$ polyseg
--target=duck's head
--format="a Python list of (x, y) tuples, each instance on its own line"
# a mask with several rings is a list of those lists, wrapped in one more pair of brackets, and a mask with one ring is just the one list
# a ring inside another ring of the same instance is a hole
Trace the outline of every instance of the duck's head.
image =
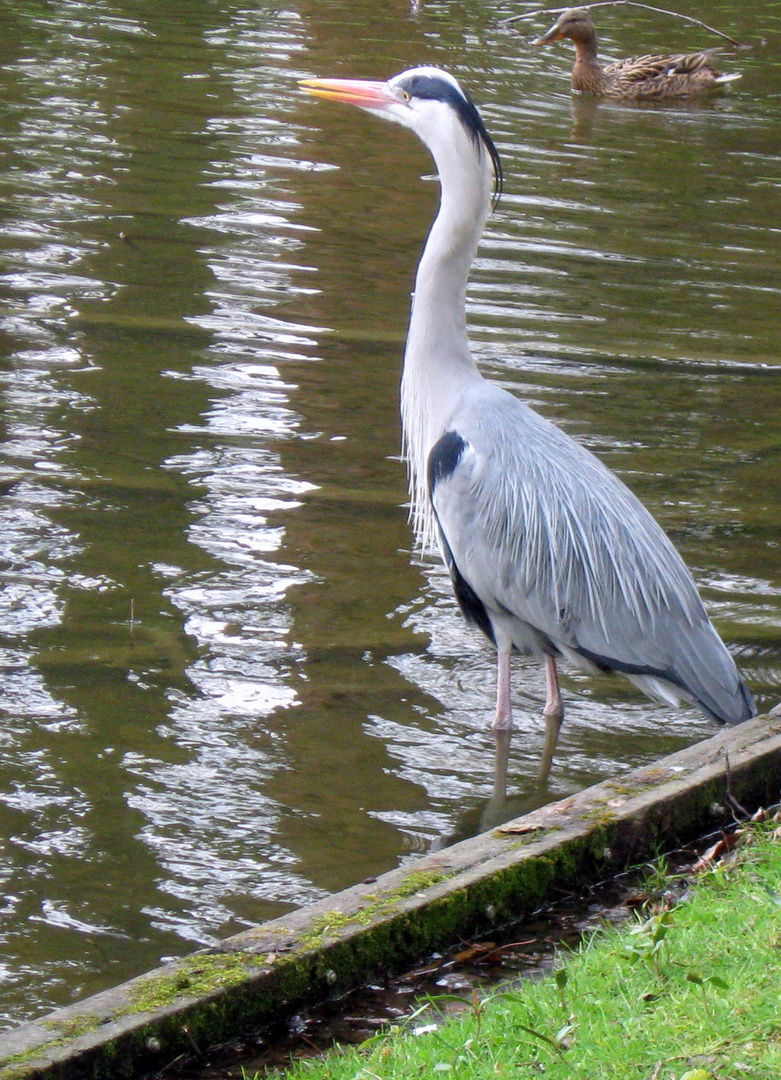
[(550, 29), (544, 34), (531, 43), (537, 46), (546, 45), (569, 37), (572, 41), (587, 41), (596, 37), (594, 27), (588, 10), (584, 8), (571, 8), (564, 11)]

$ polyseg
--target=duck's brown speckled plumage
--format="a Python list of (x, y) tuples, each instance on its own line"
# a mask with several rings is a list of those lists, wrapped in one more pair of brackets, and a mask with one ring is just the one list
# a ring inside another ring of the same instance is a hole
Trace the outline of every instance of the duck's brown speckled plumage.
[(543, 45), (569, 37), (575, 46), (576, 58), (572, 74), (572, 89), (597, 96), (626, 99), (645, 100), (686, 97), (719, 87), (723, 83), (739, 77), (738, 75), (725, 76), (712, 66), (712, 58), (720, 51), (716, 49), (685, 55), (649, 55), (624, 59), (602, 66), (598, 63), (596, 33), (589, 12), (581, 7), (565, 10), (548, 32), (535, 41), (534, 45)]

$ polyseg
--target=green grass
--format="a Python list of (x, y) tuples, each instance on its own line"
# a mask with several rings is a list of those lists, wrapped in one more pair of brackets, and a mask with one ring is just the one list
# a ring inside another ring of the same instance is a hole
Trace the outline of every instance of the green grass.
[(774, 826), (756, 827), (735, 858), (700, 876), (691, 898), (669, 910), (646, 911), (621, 926), (597, 931), (575, 952), (562, 957), (561, 967), (551, 976), (464, 1001), (462, 1014), (445, 1018), (435, 1001), (424, 1004), (410, 1020), (356, 1049), (336, 1049), (321, 1059), (297, 1063), (286, 1074), (286, 1080), (482, 1080), (494, 1077), (609, 1080), (773, 1080), (781, 1079), (781, 845)]

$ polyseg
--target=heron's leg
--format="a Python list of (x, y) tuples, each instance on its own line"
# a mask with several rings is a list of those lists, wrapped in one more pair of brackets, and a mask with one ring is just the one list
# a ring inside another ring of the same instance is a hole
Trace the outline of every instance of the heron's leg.
[(546, 686), (546, 701), (543, 712), (546, 723), (546, 731), (539, 776), (541, 783), (545, 784), (548, 778), (561, 726), (564, 716), (564, 712), (555, 657), (546, 653), (545, 660)]
[(511, 674), (510, 663), (510, 649), (499, 649), (497, 660), (497, 690), (496, 713), (493, 723), (494, 730), (512, 730), (511, 686), (510, 679)]
[(492, 725), (495, 739), (495, 763), (493, 797), (503, 799), (506, 795), (506, 785), (507, 767), (512, 727), (510, 650), (499, 649), (497, 661), (497, 693), (496, 714)]

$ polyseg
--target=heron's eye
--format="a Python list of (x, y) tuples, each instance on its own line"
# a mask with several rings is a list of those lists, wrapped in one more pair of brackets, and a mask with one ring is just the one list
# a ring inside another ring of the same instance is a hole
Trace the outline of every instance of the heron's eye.
[(401, 90), (401, 96), (402, 100), (406, 103), (410, 101), (411, 97), (410, 93), (405, 90)]

